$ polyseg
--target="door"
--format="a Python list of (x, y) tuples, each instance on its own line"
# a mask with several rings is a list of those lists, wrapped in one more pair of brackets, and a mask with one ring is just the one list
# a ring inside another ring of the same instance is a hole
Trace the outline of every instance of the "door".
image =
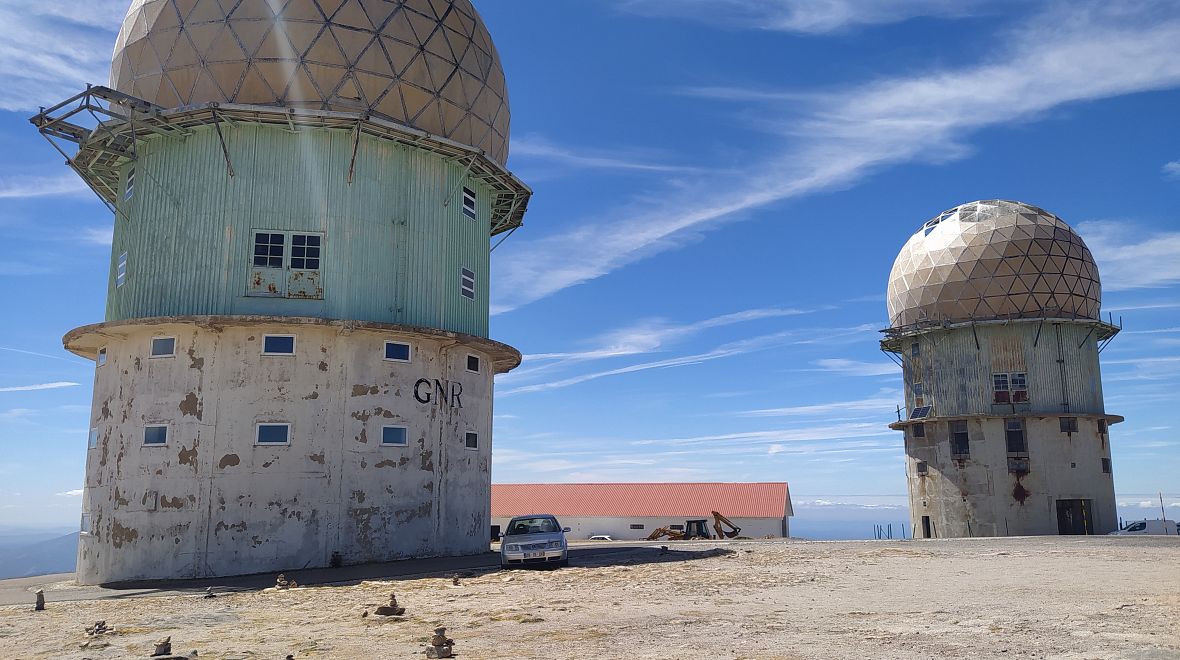
[(1068, 500), (1057, 500), (1056, 504), (1059, 534), (1064, 535), (1088, 535), (1093, 533), (1092, 508), (1092, 501), (1085, 499), (1072, 499)]
[(931, 522), (930, 516), (922, 515), (922, 520), (923, 538), (932, 538)]

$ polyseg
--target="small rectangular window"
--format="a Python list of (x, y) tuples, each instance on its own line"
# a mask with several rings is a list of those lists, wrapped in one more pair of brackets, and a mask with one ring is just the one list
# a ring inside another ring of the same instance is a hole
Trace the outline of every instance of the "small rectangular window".
[(135, 185), (135, 168), (131, 166), (128, 171), (124, 195), (123, 197), (124, 201), (129, 200), (133, 197)]
[(477, 218), (476, 209), (476, 196), (474, 191), (465, 187), (462, 189), (463, 199), (463, 211), (464, 215), (473, 220)]
[(1098, 432), (1101, 435), (1106, 435), (1107, 431), (1107, 421), (1105, 418), (1097, 420)]
[(1012, 402), (1017, 403), (1028, 402), (1028, 395), (1026, 377), (1026, 373), (1020, 372), (1010, 374), (1010, 381), (1012, 393)]
[(917, 423), (912, 426), (912, 436), (916, 438), (925, 438), (925, 432), (924, 423)]
[(1065, 433), (1074, 433), (1078, 432), (1078, 421), (1077, 417), (1060, 417), (1059, 422), (1060, 432)]
[(253, 266), (257, 267), (270, 268), (283, 268), (285, 245), (285, 237), (283, 233), (255, 232), (254, 239)]
[(295, 270), (316, 270), (320, 269), (321, 246), (321, 236), (316, 234), (291, 234), (291, 254), (290, 267)]
[(256, 442), (257, 445), (284, 445), (289, 444), (289, 429), (290, 425), (286, 423), (261, 423), (257, 425)]
[(1101, 458), (1101, 463), (1102, 473), (1107, 474), (1112, 474), (1112, 469), (1111, 458)]
[(970, 455), (968, 425), (966, 420), (955, 420), (950, 422), (951, 438), (951, 452), (954, 457), (964, 457)]
[(478, 434), (474, 432), (467, 432), (465, 435), (465, 448), (475, 450), (473, 449), (478, 449)]
[(915, 382), (912, 386), (912, 390), (913, 394), (916, 398), (920, 398), (924, 396), (924, 384), (921, 382)]
[(475, 273), (471, 270), (466, 268), (461, 268), (461, 294), (465, 297), (472, 300), (475, 300), (476, 286)]
[(168, 438), (168, 426), (163, 424), (150, 424), (144, 426), (144, 445), (166, 445)]
[(682, 531), (684, 530), (684, 525), (676, 524), (672, 524), (674, 525), (669, 525), (669, 528), (673, 530)]
[(466, 358), (466, 368), (468, 372), (480, 373), (480, 360), (479, 356), (469, 354)]
[(126, 283), (128, 275), (128, 252), (123, 252), (118, 256), (116, 275), (116, 288), (123, 286)]
[(403, 342), (385, 341), (384, 360), (403, 362), (411, 362), (411, 344)]
[(916, 357), (920, 356), (920, 345), (917, 341), (911, 344), (911, 357)]
[(645, 528), (643, 524), (631, 524), (630, 523), (629, 528), (633, 530), (641, 530)]
[(403, 426), (384, 426), (382, 429), (382, 435), (381, 444), (384, 446), (407, 446), (408, 442), (407, 432), (407, 428)]
[(928, 463), (925, 461), (916, 461), (916, 473), (920, 475), (928, 474)]
[(1030, 470), (1029, 467), (1029, 457), (1024, 457), (1010, 456), (1007, 458), (1009, 474), (1028, 474)]
[(263, 335), (263, 355), (294, 355), (295, 351), (296, 337), (293, 335)]
[(1009, 381), (1007, 372), (1006, 373), (993, 374), (993, 385), (994, 397), (993, 401), (996, 403), (1011, 403), (1011, 398), (1009, 388)]
[(174, 337), (153, 337), (151, 341), (151, 347), (150, 358), (175, 357), (175, 343), (176, 341)]
[(91, 514), (87, 512), (83, 512), (81, 515), (80, 524), (80, 533), (88, 535), (92, 533), (92, 519)]
[(105, 347), (99, 349), (97, 353), (96, 360), (96, 366), (100, 367), (105, 365), (107, 362), (107, 350)]
[(98, 444), (99, 434), (99, 429), (96, 427), (92, 427), (89, 432), (88, 441), (88, 449), (93, 449), (97, 448)]
[(1007, 452), (1010, 454), (1025, 454), (1028, 450), (1025, 434), (1024, 421), (1021, 419), (1011, 419), (1006, 421), (1006, 436)]

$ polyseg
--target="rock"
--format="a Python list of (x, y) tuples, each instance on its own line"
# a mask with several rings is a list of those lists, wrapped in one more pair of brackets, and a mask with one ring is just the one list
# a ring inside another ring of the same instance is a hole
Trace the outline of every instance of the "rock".
[(446, 646), (440, 647), (431, 646), (426, 649), (425, 658), (449, 658), (453, 657), (453, 652), (451, 648)]
[(426, 650), (425, 654), (427, 658), (449, 658), (453, 657), (453, 649), (454, 641), (445, 636), (446, 627), (439, 627), (434, 629), (434, 633)]
[(291, 585), (290, 580), (289, 582), (284, 574), (280, 573), (276, 578), (276, 582), (275, 589), (288, 589)]
[(389, 605), (376, 608), (375, 614), (383, 616), (400, 616), (404, 614), (406, 608), (399, 606), (395, 593), (391, 593)]
[(455, 586), (460, 586), (460, 576), (457, 574), (452, 577), (452, 585)]
[(44, 593), (43, 589), (38, 588), (35, 592), (34, 591), (36, 598), (34, 610), (37, 611), (41, 611), (45, 610), (45, 600)]
[(92, 626), (85, 629), (86, 635), (93, 637), (107, 633), (114, 632), (113, 628), (107, 626), (105, 620), (99, 620)]
[(152, 657), (168, 656), (172, 655), (172, 649), (170, 641), (170, 635), (160, 640), (155, 643), (155, 649), (151, 656)]
[(215, 598), (216, 596), (213, 591), (213, 587), (207, 587), (204, 598), (208, 599)]
[(361, 615), (361, 618), (367, 618), (369, 615), (369, 613), (367, 609), (363, 611)]

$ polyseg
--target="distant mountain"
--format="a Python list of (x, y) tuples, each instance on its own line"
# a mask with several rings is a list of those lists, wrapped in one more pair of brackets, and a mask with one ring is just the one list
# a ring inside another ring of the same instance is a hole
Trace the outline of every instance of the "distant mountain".
[[(55, 573), (74, 572), (76, 567), (78, 532), (50, 538), (10, 545), (0, 545), (0, 579), (32, 576)], [(7, 537), (7, 541), (12, 541), (14, 537)]]

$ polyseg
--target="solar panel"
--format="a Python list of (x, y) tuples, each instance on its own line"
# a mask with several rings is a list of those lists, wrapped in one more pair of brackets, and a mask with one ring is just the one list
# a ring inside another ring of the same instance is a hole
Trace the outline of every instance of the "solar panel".
[(921, 419), (925, 418), (930, 414), (932, 406), (921, 406), (913, 409), (910, 415), (910, 419)]

